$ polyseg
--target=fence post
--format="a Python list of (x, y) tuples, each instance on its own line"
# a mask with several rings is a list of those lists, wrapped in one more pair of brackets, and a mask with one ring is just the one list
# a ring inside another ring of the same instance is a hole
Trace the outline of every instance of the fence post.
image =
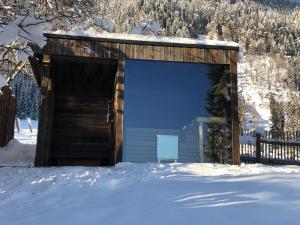
[(258, 164), (261, 160), (261, 136), (263, 136), (259, 133), (256, 133), (256, 161)]

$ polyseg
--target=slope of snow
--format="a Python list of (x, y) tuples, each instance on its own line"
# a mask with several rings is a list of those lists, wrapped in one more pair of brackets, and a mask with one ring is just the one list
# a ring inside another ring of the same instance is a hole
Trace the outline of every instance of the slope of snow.
[(28, 126), (25, 120), (21, 120), (20, 125), (20, 133), (18, 133), (15, 129), (15, 139), (10, 141), (7, 147), (0, 148), (0, 167), (3, 166), (33, 166), (35, 157), (36, 142), (37, 132), (37, 121), (32, 121), (32, 125), (33, 131), (31, 134), (29, 130)]
[(285, 79), (288, 79), (288, 71), (280, 66), (271, 57), (254, 55), (252, 56), (242, 56), (238, 65), (238, 86), (239, 92), (245, 99), (247, 106), (247, 129), (253, 129), (262, 128), (266, 130), (270, 130), (271, 121), (270, 100), (270, 96), (273, 96), (278, 102), (290, 102), (292, 91), (287, 86)]
[(48, 225), (80, 225), (84, 224), (95, 225), (104, 223), (108, 225), (140, 225), (167, 224), (178, 225), (187, 224), (191, 225), (208, 224), (213, 225), (226, 224), (237, 225), (252, 224), (293, 225), (298, 224), (300, 211), (300, 195), (299, 191), (300, 179), (300, 168), (295, 166), (273, 167), (254, 165), (231, 166), (208, 164), (143, 164), (121, 163), (111, 168), (64, 167), (60, 168), (0, 168), (0, 217), (1, 225), (39, 224)]
[(172, 43), (181, 44), (202, 45), (216, 46), (233, 47), (239, 47), (239, 44), (235, 42), (225, 41), (209, 40), (186, 38), (164, 37), (164, 36), (142, 35), (137, 34), (105, 33), (100, 33), (96, 31), (93, 29), (90, 29), (86, 30), (74, 30), (68, 31), (58, 30), (50, 33), (46, 33), (46, 35), (49, 34), (54, 34), (74, 36), (88, 37), (97, 38), (132, 41), (139, 41), (159, 43)]

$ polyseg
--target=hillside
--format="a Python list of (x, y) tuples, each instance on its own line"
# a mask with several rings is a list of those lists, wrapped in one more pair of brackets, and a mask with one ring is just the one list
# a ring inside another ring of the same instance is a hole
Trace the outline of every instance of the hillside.
[(281, 109), (285, 130), (300, 130), (300, 90), (300, 6), (295, 1), (281, 0), (222, 0), (218, 1), (208, 0), (137, 0), (123, 1), (119, 0), (109, 1), (92, 0), (82, 1), (55, 1), (51, 0), (43, 1), (2, 1), (0, 3), (0, 72), (8, 77), (14, 75), (19, 69), (25, 73), (31, 73), (29, 66), (21, 63), (31, 51), (26, 46), (26, 42), (31, 41), (42, 44), (41, 30), (86, 30), (102, 32), (137, 33), (155, 35), (200, 38), (235, 41), (241, 44), (241, 53), (239, 71), (240, 115), (242, 128), (253, 129), (261, 126), (270, 129), (275, 118), (271, 105), (278, 105)]

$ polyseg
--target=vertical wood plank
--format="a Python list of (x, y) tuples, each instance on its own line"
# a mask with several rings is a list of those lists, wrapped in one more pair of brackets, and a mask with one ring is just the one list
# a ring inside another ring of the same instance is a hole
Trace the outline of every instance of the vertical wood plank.
[(170, 61), (171, 60), (170, 53), (170, 49), (172, 49), (168, 46), (164, 46), (164, 60), (166, 61)]
[(190, 61), (193, 62), (199, 62), (200, 61), (198, 57), (198, 53), (197, 55), (198, 49), (196, 48), (191, 48), (190, 53)]
[(95, 45), (95, 57), (100, 58), (104, 58), (104, 47), (102, 42), (96, 42)]
[(112, 52), (111, 53), (111, 58), (114, 59), (119, 59), (120, 55), (120, 51), (119, 47), (120, 49), (120, 44), (118, 43), (111, 43)]
[(144, 49), (144, 55), (140, 57), (144, 57), (142, 58), (146, 60), (151, 60), (152, 48), (152, 46), (145, 46)]
[(233, 164), (235, 164), (239, 165), (240, 163), (239, 139), (239, 135), (238, 114), (238, 102), (237, 81), (237, 60), (238, 52), (234, 50), (230, 50), (230, 59), (231, 89), (231, 104), (232, 124), (232, 148)]
[(131, 59), (132, 58), (131, 49), (131, 44), (126, 44), (125, 47), (125, 51), (128, 59), (129, 57)]
[(38, 129), (37, 146), (36, 151), (35, 166), (49, 166), (49, 158), (51, 149), (52, 141), (52, 131), (53, 121), (54, 101), (54, 97), (52, 81), (50, 74), (50, 63), (43, 60), (43, 64), (41, 78), (41, 93), (39, 122)]
[(150, 53), (150, 60), (154, 60), (155, 58), (155, 46), (149, 46), (150, 48), (149, 47)]
[(125, 58), (127, 58), (126, 51), (126, 45), (122, 43), (120, 43), (119, 46), (119, 60), (123, 60), (124, 62)]
[(210, 49), (204, 49), (204, 59), (206, 63), (211, 63), (211, 58)]
[(197, 56), (196, 61), (199, 63), (204, 62), (202, 63), (207, 63), (209, 62), (205, 61), (205, 56), (204, 58), (205, 54), (205, 50), (203, 49), (197, 49)]
[(211, 64), (215, 64), (219, 63), (218, 56), (218, 50), (216, 49), (210, 49), (209, 53), (210, 55), (210, 62)]
[(176, 53), (176, 48), (174, 48), (170, 47), (169, 56), (169, 60), (172, 61), (176, 61), (176, 57), (177, 51)]
[(184, 60), (184, 52), (183, 48), (179, 47), (175, 48), (176, 53), (175, 60), (178, 62), (183, 62)]
[(162, 46), (153, 46), (153, 59), (156, 60), (160, 60), (158, 61), (164, 60), (164, 47)]
[(7, 145), (9, 141), (13, 138), (14, 134), (14, 124), (16, 113), (16, 101), (14, 96), (12, 96), (12, 92), (9, 86), (5, 85), (0, 90), (1, 91), (0, 98), (0, 147), (3, 147)]
[(186, 62), (191, 62), (191, 48), (183, 48), (183, 61)]
[(118, 63), (118, 69), (116, 78), (115, 97), (114, 101), (115, 121), (115, 149), (113, 157), (113, 164), (114, 164), (122, 160), (123, 135), (123, 126), (124, 106), (124, 76), (125, 62), (123, 57), (123, 60), (119, 60)]

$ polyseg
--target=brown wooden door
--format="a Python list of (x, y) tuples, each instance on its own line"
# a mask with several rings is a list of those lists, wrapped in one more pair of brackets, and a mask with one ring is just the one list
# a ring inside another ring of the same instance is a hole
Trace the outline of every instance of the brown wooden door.
[(69, 63), (63, 66), (61, 65), (57, 67), (61, 71), (56, 71), (55, 82), (55, 105), (54, 118), (53, 141), (54, 155), (59, 165), (109, 165), (112, 159), (114, 148), (114, 123), (113, 100), (114, 88), (115, 66), (108, 64), (96, 64), (88, 63), (84, 64), (74, 63)]

